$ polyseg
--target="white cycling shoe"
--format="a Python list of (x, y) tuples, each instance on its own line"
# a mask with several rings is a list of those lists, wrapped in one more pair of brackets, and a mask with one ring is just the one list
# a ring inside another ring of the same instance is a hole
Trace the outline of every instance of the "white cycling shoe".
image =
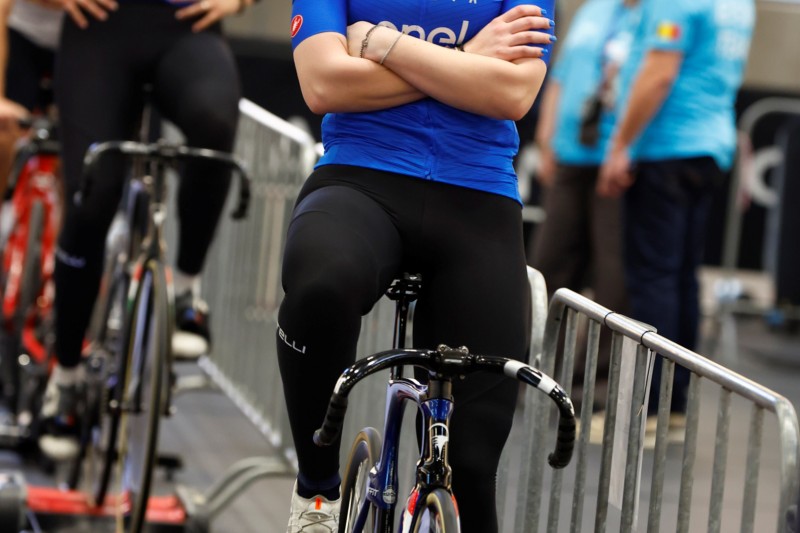
[(291, 504), (290, 516), (287, 533), (336, 533), (338, 529), (339, 514), (341, 502), (341, 498), (331, 501), (322, 496), (316, 496), (310, 499), (303, 498), (297, 494), (297, 486), (295, 482)]

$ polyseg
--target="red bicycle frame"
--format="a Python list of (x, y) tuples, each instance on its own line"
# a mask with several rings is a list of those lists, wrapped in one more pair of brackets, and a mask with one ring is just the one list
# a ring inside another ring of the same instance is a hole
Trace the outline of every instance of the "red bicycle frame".
[(20, 311), (22, 282), (25, 274), (24, 267), (30, 233), (32, 229), (29, 224), (34, 205), (38, 202), (43, 206), (43, 225), (40, 240), (41, 249), (39, 265), (39, 285), (31, 308), (24, 311), (21, 335), (23, 344), (31, 356), (39, 362), (43, 362), (46, 357), (46, 350), (35, 334), (35, 326), (52, 311), (54, 292), (53, 274), (55, 263), (55, 249), (62, 216), (62, 188), (60, 176), (60, 161), (57, 155), (49, 152), (34, 153), (28, 157), (17, 176), (10, 205), (3, 206), (14, 210), (14, 223), (4, 248), (2, 266), (6, 281), (2, 301), (3, 327), (9, 329), (17, 327), (13, 319)]

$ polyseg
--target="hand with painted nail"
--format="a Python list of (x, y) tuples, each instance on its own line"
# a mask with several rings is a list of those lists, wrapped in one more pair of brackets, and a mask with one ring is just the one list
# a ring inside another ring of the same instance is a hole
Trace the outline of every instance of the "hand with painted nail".
[(464, 50), (471, 53), (512, 61), (524, 58), (541, 58), (546, 52), (544, 47), (555, 41), (555, 37), (546, 32), (552, 28), (554, 24), (539, 7), (528, 4), (520, 5), (497, 17), (487, 25), (474, 37), (463, 46)]
[[(253, 1), (247, 2), (244, 0), (197, 0), (176, 12), (176, 18), (180, 20), (197, 19), (191, 28), (195, 32), (200, 32), (225, 17), (238, 12), (244, 7)], [(175, 0), (176, 4), (180, 0)]]
[(89, 26), (89, 18), (99, 21), (105, 21), (108, 17), (109, 13), (117, 10), (119, 4), (114, 0), (60, 0), (61, 7), (65, 10), (70, 17), (80, 28), (84, 29)]

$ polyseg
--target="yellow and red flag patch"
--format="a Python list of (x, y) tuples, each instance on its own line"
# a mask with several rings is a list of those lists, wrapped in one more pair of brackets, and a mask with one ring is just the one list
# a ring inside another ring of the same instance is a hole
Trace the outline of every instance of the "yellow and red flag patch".
[(658, 24), (657, 29), (657, 37), (663, 41), (674, 41), (680, 38), (681, 32), (680, 26), (673, 22), (667, 21), (663, 21)]

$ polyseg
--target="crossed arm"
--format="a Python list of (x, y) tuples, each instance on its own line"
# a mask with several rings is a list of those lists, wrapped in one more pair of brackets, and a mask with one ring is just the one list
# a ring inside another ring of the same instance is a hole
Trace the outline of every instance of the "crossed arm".
[(363, 41), (372, 24), (359, 22), (349, 26), (347, 37), (334, 33), (321, 33), (308, 38), (296, 47), (294, 57), (302, 92), (309, 107), (316, 113), (373, 111), (412, 102), (427, 97), (465, 111), (501, 119), (519, 119), (528, 111), (537, 95), (546, 71), (541, 49), (527, 44), (548, 44), (551, 36), (539, 31), (550, 27), (550, 21), (542, 16), (538, 6), (521, 5), (496, 18), (464, 46), (466, 54), (401, 34), (393, 29), (381, 26), (372, 32), (363, 58), (359, 57)]

